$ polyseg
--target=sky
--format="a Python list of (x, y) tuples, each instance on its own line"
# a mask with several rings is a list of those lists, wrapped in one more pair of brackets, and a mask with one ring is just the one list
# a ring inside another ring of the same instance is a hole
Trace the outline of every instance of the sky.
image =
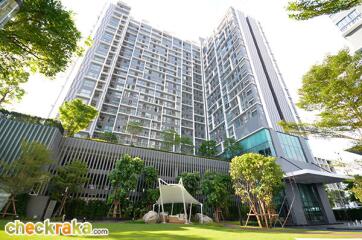
[[(152, 26), (168, 32), (185, 40), (199, 41), (199, 37), (208, 37), (218, 25), (229, 7), (232, 6), (257, 19), (261, 24), (284, 79), (294, 101), (297, 102), (298, 98), (297, 92), (301, 84), (303, 74), (307, 72), (313, 64), (321, 62), (326, 55), (337, 53), (340, 49), (348, 47), (348, 43), (342, 37), (338, 29), (327, 16), (318, 17), (307, 21), (296, 21), (288, 18), (286, 10), (287, 0), (146, 0), (124, 0), (131, 8), (131, 16), (138, 20), (147, 20)], [(51, 80), (39, 75), (32, 76), (29, 82), (24, 85), (26, 94), (21, 102), (7, 107), (13, 110), (43, 117), (55, 117), (59, 106), (62, 102), (77, 69), (81, 63), (81, 59), (77, 59), (70, 66), (67, 72), (58, 74), (56, 78)], [(110, 0), (62, 0), (65, 7), (73, 11), (76, 24), (84, 37), (89, 36), (95, 27), (101, 11)], [(359, 158), (357, 155), (342, 151), (352, 144), (348, 141), (339, 139), (328, 140), (324, 139), (311, 139), (309, 143), (314, 155), (331, 159), (342, 158), (348, 161)], [(314, 118), (313, 114), (298, 110), (299, 113), (304, 121), (312, 121)]]

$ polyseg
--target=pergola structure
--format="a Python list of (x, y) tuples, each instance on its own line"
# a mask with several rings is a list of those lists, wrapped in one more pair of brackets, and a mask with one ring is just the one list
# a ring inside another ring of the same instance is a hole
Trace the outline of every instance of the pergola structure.
[[(182, 177), (177, 184), (169, 184), (160, 178), (158, 179), (159, 185), (160, 196), (157, 201), (153, 206), (153, 210), (156, 204), (158, 205), (158, 209), (162, 208), (162, 213), (164, 213), (164, 204), (172, 204), (171, 211), (171, 216), (173, 213), (173, 209), (174, 203), (182, 203), (184, 208), (184, 215), (185, 223), (189, 223), (191, 218), (192, 205), (200, 205), (201, 209), (201, 224), (203, 221), (203, 204), (194, 198), (185, 188), (183, 184)], [(188, 219), (187, 216), (186, 204), (190, 204), (190, 212)], [(165, 217), (163, 214), (163, 223), (165, 223)]]

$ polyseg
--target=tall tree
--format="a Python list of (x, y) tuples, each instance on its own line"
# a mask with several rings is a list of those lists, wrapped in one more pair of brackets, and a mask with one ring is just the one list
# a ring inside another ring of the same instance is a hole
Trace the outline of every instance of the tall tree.
[(155, 187), (157, 187), (157, 180), (158, 174), (157, 170), (153, 167), (149, 166), (145, 167), (144, 168), (142, 174), (143, 185), (144, 187), (143, 196), (141, 202), (142, 200), (143, 207), (144, 207), (148, 210), (157, 199), (158, 199), (159, 195), (159, 190)]
[(24, 0), (19, 12), (0, 29), (0, 105), (21, 99), (24, 93), (20, 85), (28, 80), (30, 73), (38, 72), (48, 77), (54, 77), (57, 73), (65, 70), (73, 55), (82, 53), (82, 48), (78, 45), (81, 35), (74, 23), (71, 12), (65, 9), (60, 0)]
[(140, 132), (141, 134), (141, 132), (143, 128), (142, 129), (142, 124), (140, 122), (134, 121), (129, 121), (127, 125), (127, 131), (130, 135), (131, 133), (131, 145), (133, 145), (133, 141), (134, 135), (138, 135)]
[(281, 168), (276, 162), (274, 157), (266, 157), (262, 155), (254, 153), (248, 153), (234, 158), (233, 158), (230, 165), (230, 175), (232, 179), (235, 192), (246, 204), (248, 204), (253, 214), (256, 214), (257, 221), (260, 227), (271, 227), (274, 219), (272, 215), (275, 211), (273, 204), (273, 196), (279, 192), (283, 185), (283, 173)]
[(50, 153), (48, 149), (43, 144), (35, 142), (26, 142), (24, 141), (21, 146), (21, 152), (20, 157), (11, 163), (3, 162), (3, 160), (0, 164), (1, 171), (0, 178), (0, 189), (10, 194), (9, 200), (8, 201), (4, 208), (3, 215), (4, 216), (8, 214), (8, 209), (12, 204), (13, 212), (16, 216), (16, 208), (15, 197), (20, 194), (30, 192), (34, 185), (38, 184), (42, 184), (48, 181), (49, 177), (49, 174), (46, 167), (51, 163)]
[(229, 160), (236, 156), (240, 155), (242, 152), (242, 146), (233, 138), (226, 138), (223, 143), (224, 147), (224, 153), (227, 160)]
[(190, 194), (194, 196), (198, 194), (199, 194), (200, 188), (200, 183), (201, 177), (199, 172), (192, 172), (194, 173), (189, 172), (185, 172), (178, 175), (176, 180), (179, 181), (182, 177), (183, 184), (185, 188)]
[(59, 108), (59, 114), (60, 112), (59, 118), (63, 126), (66, 131), (67, 136), (72, 136), (82, 130), (88, 127), (91, 121), (97, 116), (98, 112), (95, 108), (91, 106), (86, 104), (80, 99), (74, 99), (74, 100), (66, 102)]
[(62, 214), (64, 207), (69, 196), (76, 193), (80, 190), (82, 186), (88, 179), (87, 175), (88, 171), (88, 167), (86, 163), (79, 161), (74, 161), (61, 167), (57, 168), (57, 172), (55, 176), (51, 180), (49, 186), (49, 191), (52, 198), (60, 202), (60, 206), (57, 211), (56, 215), (59, 216)]
[(356, 199), (357, 200), (362, 203), (362, 176), (356, 175), (355, 177), (354, 175), (353, 183), (353, 187), (352, 185), (351, 191), (353, 194), (353, 195)]
[(206, 172), (202, 178), (201, 187), (203, 195), (206, 196), (205, 203), (209, 206), (214, 208), (215, 221), (218, 222), (220, 221), (220, 214), (222, 209), (228, 206), (230, 200), (231, 192), (230, 193), (231, 187), (231, 180), (230, 176), (222, 173), (212, 172)]
[(350, 55), (348, 50), (341, 50), (338, 54), (327, 56), (322, 64), (315, 65), (304, 75), (302, 88), (299, 91), (299, 101), (297, 105), (301, 108), (307, 111), (319, 111), (318, 120), (313, 123), (294, 123), (282, 122), (280, 123), (286, 132), (302, 135), (309, 134), (317, 136), (346, 138), (354, 140), (358, 146), (362, 144), (362, 53), (357, 53), (354, 55)]
[(326, 15), (337, 13), (341, 11), (346, 10), (361, 4), (362, 2), (361, 0), (293, 0), (288, 3), (287, 9), (289, 12), (289, 17), (293, 19), (300, 20), (306, 20), (317, 16)]
[(217, 144), (215, 140), (204, 140), (199, 147), (198, 152), (201, 156), (212, 157), (214, 157), (217, 153), (216, 144), (217, 146)]
[(144, 161), (138, 157), (132, 157), (126, 154), (122, 156), (122, 158), (116, 162), (115, 168), (109, 173), (108, 177), (111, 183), (112, 189), (112, 193), (109, 197), (109, 200), (112, 204), (112, 208), (111, 206), (110, 212), (114, 218), (120, 217), (122, 216), (121, 212), (122, 210), (121, 206), (126, 203), (126, 199), (129, 195), (130, 192), (136, 190), (137, 184), (138, 179), (144, 168)]

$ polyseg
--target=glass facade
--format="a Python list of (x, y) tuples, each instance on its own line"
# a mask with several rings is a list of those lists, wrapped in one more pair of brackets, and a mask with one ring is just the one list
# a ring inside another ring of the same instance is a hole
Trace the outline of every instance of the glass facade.
[(321, 209), (319, 200), (318, 199), (318, 193), (314, 185), (310, 184), (298, 184), (298, 187), (303, 206), (304, 211), (308, 224), (317, 224), (324, 223), (325, 221), (324, 216)]
[(243, 148), (243, 152), (253, 152), (258, 153), (269, 156), (276, 156), (273, 146), (269, 130), (267, 129), (263, 129), (259, 131), (244, 139), (239, 142), (242, 146)]
[(282, 149), (287, 158), (290, 160), (298, 161), (307, 162), (300, 141), (298, 137), (278, 132), (277, 131), (277, 135), (279, 139)]

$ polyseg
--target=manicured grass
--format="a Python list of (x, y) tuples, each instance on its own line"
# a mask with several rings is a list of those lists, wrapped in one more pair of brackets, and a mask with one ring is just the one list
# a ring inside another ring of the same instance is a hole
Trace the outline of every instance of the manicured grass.
[(215, 240), (230, 239), (261, 240), (293, 240), (298, 237), (299, 238), (362, 238), (362, 232), (328, 231), (315, 231), (299, 229), (277, 229), (267, 230), (249, 227), (248, 228), (240, 227), (234, 224), (229, 223), (224, 226), (220, 224), (206, 225), (190, 224), (192, 225), (158, 224), (128, 223), (94, 223), (93, 226), (100, 228), (109, 228), (110, 235), (106, 237), (49, 237), (40, 236), (32, 237), (18, 237), (8, 236), (4, 231), (4, 226), (6, 222), (3, 219), (0, 223), (0, 240), (11, 239), (82, 239), (130, 239), (179, 240), (183, 239), (198, 240), (214, 239)]

